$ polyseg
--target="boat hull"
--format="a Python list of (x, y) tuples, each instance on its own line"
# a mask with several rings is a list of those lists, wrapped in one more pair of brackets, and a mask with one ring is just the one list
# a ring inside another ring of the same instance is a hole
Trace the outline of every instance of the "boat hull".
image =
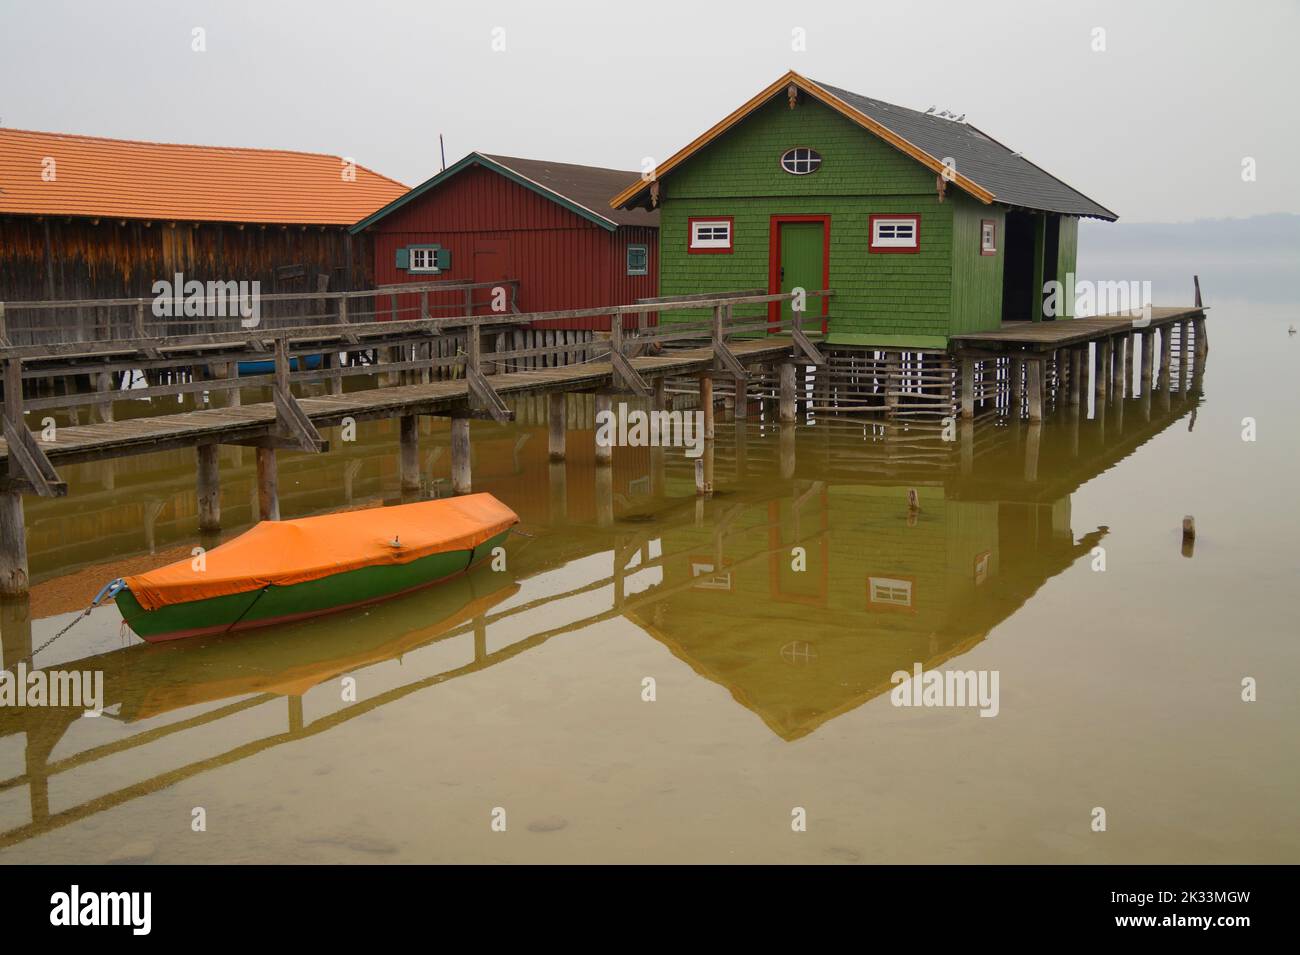
[(130, 628), (147, 642), (155, 643), (200, 636), (257, 629), (353, 609), (389, 599), (456, 577), (491, 555), (492, 549), (503, 544), (509, 533), (506, 529), (475, 547), (436, 553), (405, 563), (372, 565), (290, 585), (272, 585), (256, 590), (217, 596), (146, 610), (129, 590), (121, 590), (114, 599)]

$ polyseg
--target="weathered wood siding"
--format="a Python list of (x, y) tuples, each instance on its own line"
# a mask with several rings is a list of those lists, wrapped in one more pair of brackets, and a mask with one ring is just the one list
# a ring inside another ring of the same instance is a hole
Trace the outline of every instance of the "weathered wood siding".
[[(626, 304), (657, 294), (658, 237), (656, 228), (623, 227), (611, 232), (520, 185), (481, 166), (473, 166), (389, 214), (362, 233), (374, 237), (375, 275), (380, 285), (443, 279), (458, 282), (483, 280), (475, 275), (475, 253), (505, 243), (508, 277), (520, 280), (519, 309), (528, 312)], [(435, 243), (452, 252), (451, 270), (436, 276), (397, 268), (396, 251), (404, 246)], [(648, 245), (649, 266), (647, 275), (629, 276), (626, 267), (627, 245), (634, 243)], [(544, 323), (546, 327), (609, 330), (608, 317)], [(414, 308), (413, 297), (400, 296), (399, 308)], [(626, 327), (634, 327), (635, 319), (627, 318)]]
[[(367, 237), (351, 237), (344, 226), (261, 226), (257, 224), (144, 222), (133, 220), (8, 216), (0, 219), (0, 301), (142, 297), (151, 297), (153, 284), (182, 272), (187, 281), (260, 281), (262, 293), (340, 291), (369, 287), (373, 257)], [(82, 316), (71, 312), (47, 313), (57, 323), (94, 322), (87, 308)]]

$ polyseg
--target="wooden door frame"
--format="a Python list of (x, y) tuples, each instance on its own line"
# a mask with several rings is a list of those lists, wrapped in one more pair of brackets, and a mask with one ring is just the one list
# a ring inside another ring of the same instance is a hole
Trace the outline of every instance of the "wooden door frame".
[[(770, 216), (769, 249), (769, 294), (779, 294), (781, 290), (780, 268), (781, 256), (780, 226), (785, 223), (815, 222), (823, 224), (823, 264), (822, 289), (829, 288), (831, 214), (774, 214)], [(780, 320), (780, 302), (770, 302), (768, 308), (769, 326), (777, 326)], [(829, 298), (822, 297), (821, 302), (821, 313), (823, 317), (821, 331), (825, 335), (828, 331)], [(769, 334), (780, 329), (769, 327)]]

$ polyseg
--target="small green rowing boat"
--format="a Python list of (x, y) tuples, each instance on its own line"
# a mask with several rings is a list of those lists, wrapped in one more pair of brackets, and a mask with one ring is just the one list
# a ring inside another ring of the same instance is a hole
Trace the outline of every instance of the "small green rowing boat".
[(490, 556), (504, 541), (519, 517), (489, 493), (285, 521), (264, 521), (238, 537), (206, 553), (114, 583), (110, 592), (129, 627), (146, 641), (155, 642), (264, 627), (371, 604), (454, 577)]

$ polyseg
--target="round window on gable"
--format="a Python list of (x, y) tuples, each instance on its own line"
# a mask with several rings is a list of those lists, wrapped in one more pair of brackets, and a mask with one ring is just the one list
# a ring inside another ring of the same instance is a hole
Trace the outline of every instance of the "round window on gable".
[(787, 172), (794, 175), (806, 175), (816, 171), (821, 166), (822, 156), (816, 151), (807, 147), (795, 147), (785, 152), (781, 158), (781, 166)]

